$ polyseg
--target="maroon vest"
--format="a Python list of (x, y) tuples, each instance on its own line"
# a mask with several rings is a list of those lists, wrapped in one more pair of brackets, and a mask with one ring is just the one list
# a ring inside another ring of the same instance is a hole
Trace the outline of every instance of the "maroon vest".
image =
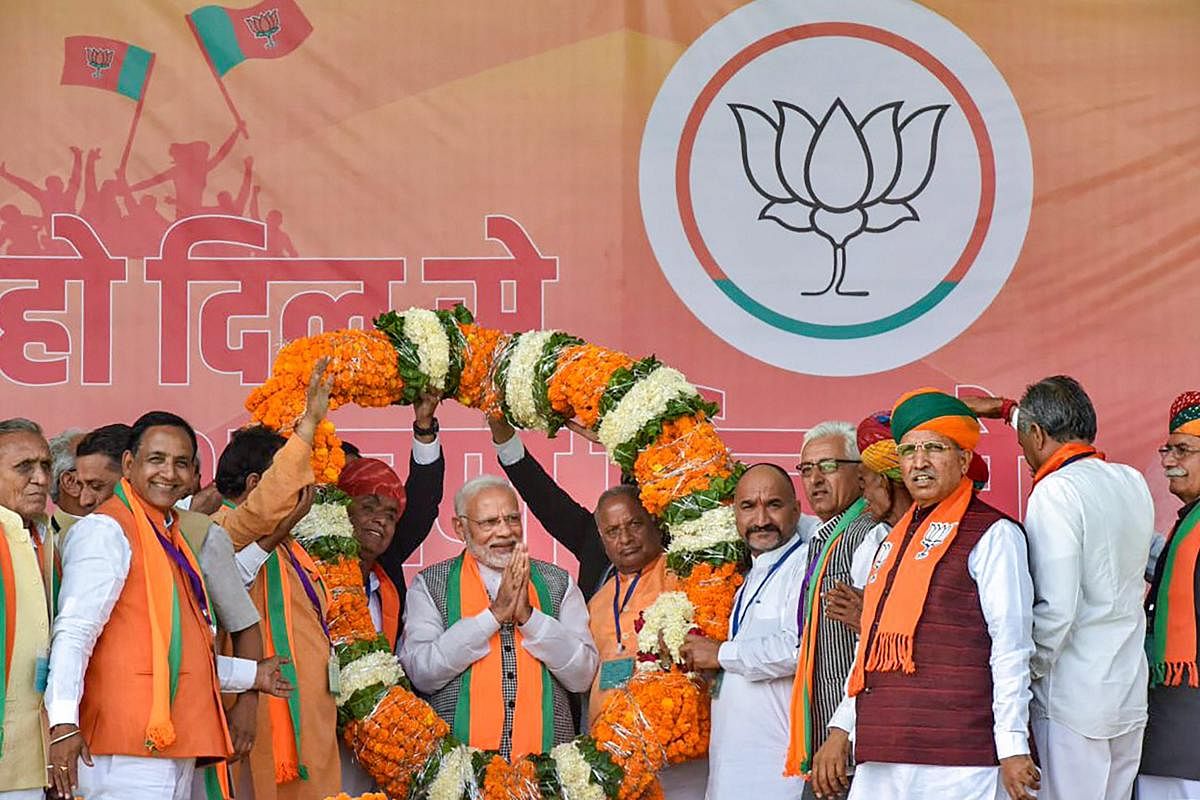
[[(973, 496), (954, 539), (933, 572), (925, 605), (915, 632), (913, 648), (916, 673), (867, 671), (864, 690), (857, 696), (856, 761), (953, 766), (990, 766), (998, 764), (993, 731), (993, 686), (990, 666), (991, 640), (980, 605), (978, 588), (968, 571), (968, 555), (989, 527), (1006, 516)], [(924, 516), (918, 508), (900, 548), (906, 547)], [(890, 593), (895, 570), (879, 578), (885, 581), (884, 598)], [(864, 635), (873, 636), (878, 626), (878, 616)]]

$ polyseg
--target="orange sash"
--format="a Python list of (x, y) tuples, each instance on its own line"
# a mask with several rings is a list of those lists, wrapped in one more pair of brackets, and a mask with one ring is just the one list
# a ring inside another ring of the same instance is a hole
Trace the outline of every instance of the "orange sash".
[(377, 564), (372, 567), (372, 572), (379, 581), (379, 590), (381, 605), (383, 628), (382, 632), (387, 639), (393, 651), (396, 647), (400, 627), (401, 613), (401, 608), (399, 592), (393, 582), (382, 567)]
[[(896, 524), (881, 547), (887, 549), (883, 561), (872, 569), (865, 591), (863, 617), (863, 631), (870, 630), (867, 622), (879, 621), (875, 637), (860, 636), (848, 690), (851, 696), (857, 695), (865, 686), (866, 670), (885, 672), (902, 670), (906, 673), (915, 673), (913, 642), (916, 628), (923, 610), (933, 572), (957, 535), (959, 524), (972, 498), (973, 488), (971, 481), (964, 477), (954, 491), (934, 507), (927, 518), (921, 523), (902, 554), (901, 546), (916, 509), (915, 503)], [(889, 595), (884, 599), (884, 586), (897, 561), (896, 574)]]
[(1086, 458), (1098, 457), (1103, 460), (1106, 456), (1089, 444), (1080, 442), (1070, 442), (1058, 448), (1047, 461), (1043, 463), (1035, 473), (1033, 486), (1036, 486), (1039, 481), (1068, 463)]

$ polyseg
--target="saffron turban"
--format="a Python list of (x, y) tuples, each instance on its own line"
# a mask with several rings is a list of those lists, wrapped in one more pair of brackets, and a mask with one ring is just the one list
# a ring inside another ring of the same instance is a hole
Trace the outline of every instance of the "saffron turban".
[(1182, 394), (1177, 397), (1171, 407), (1169, 421), (1169, 433), (1179, 433), (1200, 436), (1200, 392), (1190, 391)]
[(895, 481), (901, 480), (899, 460), (890, 425), (890, 414), (884, 410), (872, 414), (860, 422), (857, 428), (857, 443), (863, 464), (872, 471), (883, 475)]
[(902, 395), (895, 403), (891, 416), (891, 426), (894, 439), (898, 444), (906, 433), (915, 430), (925, 430), (940, 434), (954, 441), (960, 448), (973, 451), (980, 439), (980, 427), (977, 417), (961, 400), (932, 388), (922, 388)]
[(395, 498), (401, 513), (406, 505), (406, 495), (404, 485), (396, 473), (383, 461), (372, 458), (359, 458), (347, 464), (340, 474), (337, 487), (352, 498), (374, 495)]

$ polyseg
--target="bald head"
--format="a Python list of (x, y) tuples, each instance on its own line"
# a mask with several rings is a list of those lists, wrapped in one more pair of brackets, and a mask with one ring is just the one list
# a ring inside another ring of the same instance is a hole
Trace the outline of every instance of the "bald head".
[(792, 536), (800, 517), (800, 508), (791, 478), (784, 470), (773, 464), (763, 463), (752, 466), (742, 475), (735, 489), (734, 502), (735, 518), (739, 533), (754, 556), (777, 548), (787, 542)]

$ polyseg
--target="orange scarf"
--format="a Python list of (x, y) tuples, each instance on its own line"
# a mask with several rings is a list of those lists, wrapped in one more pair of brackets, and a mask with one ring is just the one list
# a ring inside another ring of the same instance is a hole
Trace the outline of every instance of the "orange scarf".
[(383, 632), (394, 652), (397, 643), (401, 618), (401, 608), (399, 592), (393, 582), (382, 567), (377, 564), (371, 569), (379, 582), (379, 588)]
[(1161, 556), (1164, 564), (1155, 599), (1153, 630), (1148, 638), (1151, 685), (1182, 686), (1186, 673), (1188, 686), (1197, 687), (1200, 683), (1197, 673), (1197, 615), (1195, 591), (1196, 568), (1200, 555), (1200, 503), (1179, 524)]
[[(498, 630), (489, 640), (489, 653), (471, 666), (461, 677), (460, 690), (454, 718), (453, 733), (460, 741), (484, 750), (498, 750), (504, 731), (501, 637)], [(514, 628), (516, 659), (516, 700), (511, 735), (512, 760), (527, 754), (547, 753), (553, 744), (553, 699), (549, 673), (545, 666), (524, 648), (520, 628)], [(484, 584), (475, 558), (465, 550), (452, 566), (447, 588), (447, 606), (451, 625), (459, 619), (475, 615), (490, 607), (491, 599)], [(529, 602), (534, 609), (548, 608), (550, 604), (549, 592), (535, 564), (531, 564)]]
[[(176, 735), (171, 714), (181, 655), (181, 633), (176, 622), (179, 618), (180, 608), (178, 589), (170, 559), (160, 543), (145, 508), (128, 480), (123, 478), (118, 485), (116, 493), (127, 505), (132, 514), (141, 551), (149, 617), (152, 660), (152, 691), (150, 715), (146, 731), (146, 747), (152, 751), (165, 749), (175, 743)], [(171, 525), (167, 532), (176, 548), (185, 556), (197, 576), (203, 575), (192, 552), (180, 535), (177, 523)]]
[(1070, 463), (1087, 458), (1097, 457), (1103, 460), (1106, 456), (1095, 449), (1092, 445), (1080, 442), (1070, 442), (1061, 446), (1039, 467), (1034, 476), (1034, 486), (1044, 478), (1055, 471)]
[[(896, 524), (881, 547), (887, 549), (884, 561), (872, 570), (865, 592), (863, 616), (864, 630), (870, 630), (867, 621), (879, 623), (875, 636), (860, 636), (848, 690), (852, 697), (864, 689), (866, 671), (903, 671), (910, 674), (917, 671), (912, 650), (915, 631), (923, 610), (933, 572), (957, 535), (959, 524), (973, 496), (973, 485), (965, 476), (950, 495), (937, 504), (919, 526), (902, 553), (901, 546), (916, 509), (915, 503)], [(895, 569), (895, 578), (886, 598), (883, 593), (887, 577)]]
[[(275, 766), (276, 784), (308, 779), (308, 771), (301, 758), (301, 735), (300, 718), (301, 692), (296, 671), (296, 658), (306, 658), (316, 654), (298, 654), (293, 647), (294, 638), (291, 603), (292, 593), (292, 569), (284, 562), (291, 561), (279, 552), (284, 547), (306, 573), (314, 587), (320, 587), (327, 610), (331, 605), (331, 597), (314, 562), (304, 549), (293, 539), (277, 546), (265, 565), (266, 618), (263, 625), (264, 653), (267, 657), (278, 655), (289, 662), (282, 667), (282, 673), (293, 685), (293, 692), (287, 699), (271, 696), (267, 698)], [(313, 613), (322, 614), (317, 608)]]

